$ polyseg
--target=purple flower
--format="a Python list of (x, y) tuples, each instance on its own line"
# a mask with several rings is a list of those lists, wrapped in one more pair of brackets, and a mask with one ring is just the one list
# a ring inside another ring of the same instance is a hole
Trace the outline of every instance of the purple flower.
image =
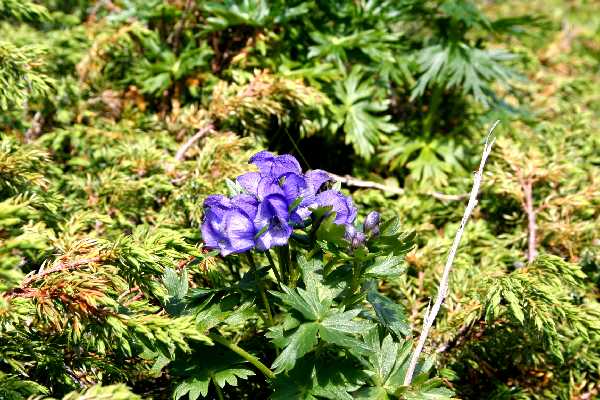
[(364, 242), (364, 234), (356, 232), (352, 224), (356, 217), (357, 211), (350, 198), (334, 190), (326, 190), (326, 183), (332, 180), (331, 176), (323, 170), (312, 170), (303, 175), (297, 159), (290, 155), (275, 155), (267, 151), (261, 151), (248, 160), (257, 167), (259, 171), (246, 173), (236, 179), (239, 184), (246, 192), (230, 198), (220, 195), (209, 196), (205, 201), (205, 217), (201, 227), (202, 235), (207, 247), (219, 249), (222, 255), (244, 252), (254, 247), (263, 250), (287, 244), (294, 228), (308, 226), (313, 208), (320, 206), (329, 206), (335, 214), (334, 223), (347, 226), (348, 241), (353, 245)]
[(254, 247), (255, 243), (254, 239), (256, 232), (253, 222), (253, 219), (256, 214), (258, 204), (252, 196), (240, 195), (230, 199), (224, 196), (218, 195), (208, 196), (204, 204), (206, 210), (204, 220), (201, 227), (202, 237), (207, 247), (210, 248), (219, 249), (223, 256), (233, 253), (240, 253), (248, 250)]
[(365, 219), (363, 223), (363, 231), (366, 233), (372, 233), (376, 236), (377, 236), (379, 232), (380, 214), (376, 211), (371, 211), (365, 218)]
[(345, 232), (344, 237), (347, 241), (351, 242), (352, 240), (355, 236), (357, 232), (356, 228), (352, 224), (348, 224), (347, 226), (346, 224), (346, 228)]
[(280, 178), (281, 182), (281, 186), (289, 208), (290, 214), (290, 221), (295, 224), (301, 224), (309, 218), (312, 212), (310, 209), (316, 205), (316, 199), (314, 190), (305, 177), (294, 173), (286, 173)]
[(267, 176), (278, 177), (286, 173), (291, 172), (298, 174), (302, 173), (301, 168), (296, 158), (288, 154), (277, 156), (267, 151), (261, 151), (250, 158), (249, 162), (257, 166), (261, 176)]
[(351, 244), (352, 249), (356, 249), (364, 245), (366, 238), (365, 234), (361, 232), (356, 232), (356, 233), (352, 239)]
[(237, 179), (241, 186), (261, 201), (270, 195), (277, 194), (284, 196), (289, 210), (291, 212), (290, 221), (296, 224), (301, 224), (309, 218), (311, 213), (310, 208), (315, 206), (315, 192), (312, 187), (304, 176), (293, 172), (288, 172), (276, 177), (270, 176), (262, 176), (256, 172), (251, 172), (241, 175)]
[(312, 189), (315, 194), (319, 192), (322, 188), (325, 183), (332, 181), (331, 176), (325, 171), (317, 169), (318, 170), (313, 170), (309, 171), (305, 174), (307, 182)]
[(350, 197), (345, 196), (340, 192), (333, 190), (326, 190), (326, 191), (319, 193), (316, 198), (316, 203), (320, 206), (332, 206), (332, 211), (336, 213), (334, 223), (339, 225), (346, 224), (351, 224), (355, 219), (357, 214), (357, 210), (354, 206)]
[(283, 195), (275, 193), (268, 196), (260, 203), (254, 223), (258, 232), (257, 243), (257, 248), (261, 250), (266, 250), (274, 246), (283, 246), (287, 243), (292, 233), (292, 229), (288, 223), (289, 216), (288, 203)]

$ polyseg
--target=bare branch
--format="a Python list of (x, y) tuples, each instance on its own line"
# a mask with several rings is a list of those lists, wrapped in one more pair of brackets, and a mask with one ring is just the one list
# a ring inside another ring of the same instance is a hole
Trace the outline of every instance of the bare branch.
[(487, 135), (480, 164), (478, 169), (474, 176), (474, 181), (467, 206), (464, 213), (450, 250), (439, 285), (436, 299), (431, 309), (428, 309), (424, 317), (423, 326), (417, 345), (412, 355), (404, 381), (404, 385), (410, 385), (416, 368), (419, 357), (422, 351), (431, 328), (446, 296), (448, 291), (448, 284), (449, 276), (455, 256), (467, 223), (473, 210), (477, 204), (477, 195), (481, 184), (484, 167), (491, 150), (496, 138), (491, 135), (500, 121), (496, 121), (490, 129)]
[(531, 177), (522, 182), (522, 189), (525, 197), (524, 206), (528, 219), (528, 250), (527, 254), (528, 262), (531, 263), (535, 258), (537, 254), (536, 245), (537, 237), (536, 211), (533, 202), (533, 183)]
[[(389, 193), (399, 195), (405, 194), (406, 192), (403, 188), (395, 187), (371, 181), (359, 179), (349, 175), (341, 176), (328, 172), (334, 179), (350, 187), (354, 187), (376, 189)], [(462, 200), (468, 197), (468, 194), (460, 194), (456, 195), (446, 194), (433, 191), (429, 192), (424, 192), (419, 194), (430, 196), (442, 201), (457, 201)]]
[(187, 152), (193, 144), (202, 138), (213, 130), (213, 125), (209, 123), (198, 130), (198, 132), (185, 142), (178, 150), (175, 156), (175, 161), (179, 162), (183, 161)]
[(405, 190), (401, 188), (389, 186), (375, 182), (371, 181), (363, 180), (347, 175), (342, 176), (338, 175), (328, 172), (329, 175), (337, 181), (338, 181), (352, 187), (367, 188), (377, 189), (386, 192), (394, 194), (401, 195), (405, 194)]

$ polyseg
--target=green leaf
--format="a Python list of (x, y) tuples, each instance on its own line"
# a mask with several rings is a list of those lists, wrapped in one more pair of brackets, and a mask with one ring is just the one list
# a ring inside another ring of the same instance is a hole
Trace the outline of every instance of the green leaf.
[(287, 345), (285, 348), (272, 364), (272, 368), (278, 373), (291, 370), (294, 366), (297, 360), (312, 350), (317, 343), (317, 334), (319, 330), (319, 325), (316, 323), (307, 323), (299, 326), (297, 330), (289, 337)]
[(374, 260), (372, 264), (368, 266), (365, 270), (365, 275), (377, 278), (392, 277), (396, 277), (404, 273), (405, 269), (403, 265), (403, 257), (400, 257), (391, 255), (386, 257), (379, 257)]
[(385, 296), (372, 289), (367, 293), (367, 299), (374, 309), (379, 322), (388, 330), (398, 338), (405, 337), (411, 334), (411, 329), (405, 313), (404, 307), (395, 303)]
[(380, 99), (384, 96), (378, 96), (378, 91), (372, 80), (363, 78), (363, 72), (358, 68), (353, 68), (349, 74), (335, 85), (335, 95), (341, 104), (333, 106), (337, 119), (343, 121), (343, 128), (346, 135), (346, 143), (352, 144), (356, 153), (362, 157), (367, 158), (373, 154), (383, 135), (396, 130), (396, 126), (389, 122), (390, 115), (380, 115), (387, 110), (389, 101)]
[(206, 398), (210, 382), (210, 378), (201, 379), (191, 378), (179, 384), (175, 389), (173, 396), (175, 400), (179, 399), (187, 394), (189, 399), (190, 400), (196, 400), (201, 395)]
[(283, 293), (272, 291), (271, 293), (282, 300), (286, 304), (302, 314), (307, 320), (314, 321), (323, 317), (328, 309), (331, 303), (329, 300), (320, 300), (314, 287), (305, 290), (301, 288), (291, 289), (284, 285), (282, 285)]
[(188, 283), (188, 274), (186, 269), (182, 269), (181, 275), (178, 275), (175, 270), (167, 267), (163, 276), (163, 282), (167, 290), (168, 294), (172, 299), (181, 300), (186, 296), (189, 288)]

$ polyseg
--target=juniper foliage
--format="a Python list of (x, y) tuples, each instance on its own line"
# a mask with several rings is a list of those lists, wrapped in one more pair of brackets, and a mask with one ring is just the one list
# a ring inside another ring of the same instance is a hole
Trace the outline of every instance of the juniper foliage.
[[(0, 397), (12, 399), (43, 398), (87, 399), (190, 398), (467, 398), (588, 399), (599, 394), (600, 344), (597, 286), (600, 281), (598, 241), (598, 97), (592, 88), (598, 84), (598, 19), (590, 4), (550, 2), (557, 12), (543, 20), (547, 2), (472, 3), (464, 0), (339, 2), (329, 1), (98, 1), (40, 2), (0, 0), (0, 108)], [(352, 192), (362, 222), (367, 210), (378, 209), (387, 223), (366, 248), (350, 251), (339, 229), (329, 220), (308, 242), (297, 236), (281, 261), (296, 260), (278, 282), (280, 259), (257, 252), (252, 262), (244, 255), (221, 257), (204, 247), (200, 230), (205, 196), (240, 189), (229, 180), (251, 169), (245, 161), (264, 148), (294, 153), (304, 168), (321, 168), (376, 181), (396, 192), (362, 189)], [(498, 116), (503, 118), (482, 196), (458, 253), (446, 302), (429, 339), (413, 386), (402, 385), (414, 342), (463, 209), (457, 199), (467, 191), (481, 127)]]

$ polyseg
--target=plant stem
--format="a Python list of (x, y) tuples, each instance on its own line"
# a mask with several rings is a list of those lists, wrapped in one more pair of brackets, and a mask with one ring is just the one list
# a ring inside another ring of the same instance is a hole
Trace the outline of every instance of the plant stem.
[(361, 264), (355, 261), (354, 260), (352, 268), (352, 276), (350, 284), (350, 290), (349, 295), (345, 297), (343, 301), (343, 305), (348, 306), (352, 304), (355, 300), (354, 295), (358, 288), (359, 284), (359, 280), (361, 272)]
[(321, 250), (319, 246), (315, 246), (308, 254), (306, 257), (307, 259), (311, 259), (312, 258)]
[(285, 284), (290, 284), (290, 257), (289, 248), (286, 244), (286, 246), (282, 246), (277, 248), (278, 259), (282, 275), (283, 280)]
[(224, 400), (224, 396), (222, 390), (217, 383), (216, 383), (213, 378), (213, 384), (214, 382), (215, 389), (218, 399), (219, 400)]
[(260, 295), (266, 310), (268, 320), (266, 321), (269, 326), (274, 326), (270, 305), (268, 299), (264, 290), (263, 282), (259, 279), (255, 262), (252, 254), (248, 252), (246, 254), (255, 278)]
[(263, 287), (262, 283), (258, 283), (259, 289), (260, 294), (266, 310), (268, 321), (269, 326), (273, 326), (274, 324), (273, 318), (269, 302)]
[(229, 349), (237, 354), (253, 365), (269, 379), (274, 379), (276, 374), (271, 370), (256, 357), (252, 355), (237, 345), (222, 336), (208, 333), (208, 337), (218, 343)]
[(265, 253), (271, 267), (277, 280), (279, 287), (281, 288), (282, 281), (281, 280), (281, 276), (278, 270), (270, 253), (270, 250), (267, 250)]
[(424, 122), (423, 131), (424, 129), (424, 133), (428, 138), (432, 132), (433, 123), (434, 119), (437, 115), (438, 108), (441, 103), (443, 91), (443, 87), (440, 85), (435, 85), (434, 90), (433, 88), (432, 96), (429, 108), (428, 113)]

